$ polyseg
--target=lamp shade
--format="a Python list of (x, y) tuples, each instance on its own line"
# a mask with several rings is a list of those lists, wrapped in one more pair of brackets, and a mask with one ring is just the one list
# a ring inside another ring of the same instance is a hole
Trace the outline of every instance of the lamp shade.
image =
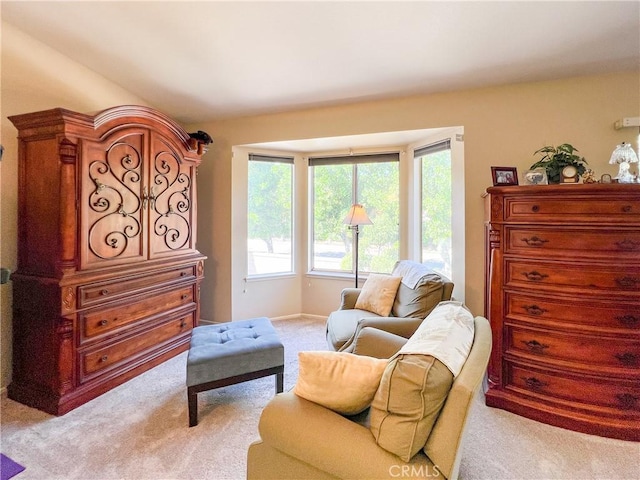
[(372, 225), (373, 223), (369, 218), (364, 208), (361, 204), (353, 204), (345, 218), (343, 219), (343, 223), (349, 225), (353, 226), (362, 225)]
[(623, 142), (622, 144), (618, 145), (613, 152), (610, 159), (609, 164), (620, 164), (624, 162), (631, 163), (638, 163), (638, 157), (633, 149), (630, 144)]

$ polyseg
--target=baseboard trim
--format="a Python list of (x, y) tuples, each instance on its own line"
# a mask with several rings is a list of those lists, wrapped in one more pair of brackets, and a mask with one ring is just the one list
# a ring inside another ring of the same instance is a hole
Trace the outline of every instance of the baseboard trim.
[[(286, 315), (282, 316), (270, 317), (270, 321), (278, 321), (301, 320), (311, 320), (321, 322), (325, 322), (328, 316), (300, 313), (302, 314), (298, 314)], [(213, 325), (223, 323), (227, 322), (217, 322), (201, 319), (198, 325)]]

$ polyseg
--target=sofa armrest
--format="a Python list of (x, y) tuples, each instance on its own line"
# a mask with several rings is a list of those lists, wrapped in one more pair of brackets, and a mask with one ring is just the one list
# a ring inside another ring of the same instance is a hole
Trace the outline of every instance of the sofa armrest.
[[(259, 430), (262, 440), (271, 447), (338, 478), (390, 479), (399, 475), (403, 465), (408, 465), (394, 455), (380, 448), (368, 428), (319, 405), (301, 398), (290, 392), (277, 395), (263, 410), (259, 424)], [(437, 471), (421, 451), (409, 463), (416, 466), (423, 465), (423, 471)]]
[(398, 352), (407, 341), (406, 338), (378, 329), (369, 327), (365, 327), (360, 332), (356, 338), (354, 339), (352, 353), (377, 358), (386, 359), (390, 358)]
[(353, 335), (340, 349), (340, 351), (353, 353), (353, 346), (360, 332), (363, 328), (370, 327), (385, 331), (408, 339), (413, 334), (424, 319), (411, 317), (406, 318), (390, 317), (366, 317), (359, 320)]
[(341, 302), (339, 310), (343, 310), (354, 309), (359, 295), (361, 291), (361, 288), (346, 288), (342, 290), (341, 297)]

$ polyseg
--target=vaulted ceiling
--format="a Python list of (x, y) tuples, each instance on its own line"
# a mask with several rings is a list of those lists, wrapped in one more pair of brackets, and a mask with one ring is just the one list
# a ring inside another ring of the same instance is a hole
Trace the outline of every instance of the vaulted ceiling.
[(183, 122), (199, 122), (223, 118), (460, 89), (635, 69), (640, 68), (640, 1), (559, 1), (464, 2), (442, 1), (330, 2), (160, 1), (120, 2), (15, 2), (1, 1), (1, 19), (123, 87)]

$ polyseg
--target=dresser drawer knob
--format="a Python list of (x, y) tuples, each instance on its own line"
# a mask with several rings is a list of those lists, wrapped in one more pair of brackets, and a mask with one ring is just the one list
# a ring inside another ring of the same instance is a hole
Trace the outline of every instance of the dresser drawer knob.
[(542, 274), (536, 271), (531, 271), (533, 272), (523, 272), (522, 275), (524, 275), (528, 280), (535, 281), (540, 281), (550, 276), (546, 274)]
[(181, 319), (180, 328), (184, 328), (186, 325), (186, 323), (184, 319), (182, 321)]
[(180, 273), (180, 276), (183, 277), (187, 276), (188, 274), (189, 273), (184, 271)]
[(182, 296), (181, 294), (181, 299), (184, 300), (190, 297), (189, 296), (188, 294), (183, 294)]
[(625, 410), (629, 410), (634, 408), (640, 398), (637, 396), (627, 393), (622, 394), (617, 394), (616, 397), (619, 403), (621, 408)]
[(531, 209), (532, 209), (533, 212), (538, 212), (540, 208), (539, 207), (538, 205), (533, 205)]
[(529, 305), (523, 307), (526, 312), (532, 315), (539, 316), (543, 315), (545, 313), (549, 311), (536, 305)]
[(638, 364), (638, 355), (631, 353), (627, 352), (623, 354), (618, 353), (614, 356), (625, 366), (637, 366)]
[(630, 205), (626, 205), (622, 207), (622, 211), (625, 213), (628, 213), (632, 211), (632, 206)]
[(543, 246), (544, 244), (549, 242), (550, 241), (536, 236), (534, 236), (530, 238), (523, 238), (522, 241), (526, 243), (529, 246)]
[(615, 317), (616, 320), (626, 327), (632, 327), (630, 328), (637, 327), (640, 323), (640, 317), (637, 317), (633, 315), (622, 315), (624, 316), (619, 316)]
[(104, 319), (102, 319), (101, 321), (100, 319), (99, 325), (102, 326), (106, 326), (108, 324), (108, 320)]
[(615, 242), (616, 247), (621, 250), (628, 251), (632, 251), (640, 249), (640, 242), (637, 242), (633, 240), (627, 239), (621, 241)]
[(549, 348), (549, 345), (543, 344), (535, 340), (524, 341), (524, 340), (521, 342), (523, 343), (528, 347), (531, 352), (540, 354), (545, 352), (543, 351), (548, 348)]
[(104, 289), (100, 290), (99, 294), (103, 296), (105, 296), (109, 294), (109, 290), (107, 289)]
[(106, 355), (104, 355), (100, 358), (100, 362), (103, 363), (107, 361), (108, 360), (108, 356)]
[(635, 288), (640, 281), (640, 279), (626, 276), (621, 278), (616, 278), (615, 281), (619, 287), (626, 288)]
[(547, 382), (544, 382), (534, 377), (526, 377), (528, 378), (523, 378), (527, 387), (528, 387), (534, 390), (538, 390), (549, 385), (548, 384)]

